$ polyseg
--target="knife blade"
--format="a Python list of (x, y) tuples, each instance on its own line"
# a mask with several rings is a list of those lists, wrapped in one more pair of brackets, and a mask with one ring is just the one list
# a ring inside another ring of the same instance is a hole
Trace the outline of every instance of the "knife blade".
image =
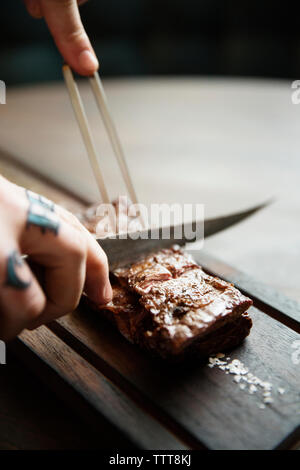
[(125, 239), (124, 234), (110, 236), (103, 238), (97, 238), (97, 241), (106, 253), (111, 270), (131, 264), (137, 261), (146, 255), (164, 248), (168, 248), (175, 244), (180, 246), (197, 241), (215, 234), (228, 228), (244, 220), (269, 205), (271, 201), (257, 205), (249, 209), (231, 214), (201, 221), (193, 221), (189, 223), (178, 224), (167, 227), (151, 228), (127, 234)]

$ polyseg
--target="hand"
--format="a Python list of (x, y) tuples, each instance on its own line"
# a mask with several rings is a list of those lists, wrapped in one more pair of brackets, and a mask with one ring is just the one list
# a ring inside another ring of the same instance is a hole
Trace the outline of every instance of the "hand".
[[(109, 280), (107, 259), (105, 254), (91, 234), (81, 225), (75, 216), (43, 197), (19, 187), (0, 176), (0, 339), (6, 341), (12, 339), (25, 328), (33, 329), (73, 310), (78, 304), (83, 290), (95, 303), (106, 303), (111, 300), (112, 292)], [(42, 273), (42, 277), (37, 277), (30, 268), (30, 263), (34, 263)], [(29, 257), (25, 260), (20, 254), (25, 254)]]
[(51, 0), (24, 0), (26, 6), (28, 11), (33, 17), (38, 18), (44, 17), (57, 46), (65, 60), (70, 66), (81, 75), (92, 75), (98, 68), (98, 62), (88, 37), (81, 22), (78, 6), (86, 2), (87, 0)]

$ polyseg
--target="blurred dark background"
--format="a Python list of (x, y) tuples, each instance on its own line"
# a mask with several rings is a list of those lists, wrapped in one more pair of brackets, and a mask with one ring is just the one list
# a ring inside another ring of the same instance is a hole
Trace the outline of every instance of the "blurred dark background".
[[(182, 75), (219, 75), (291, 78), (300, 76), (300, 3), (249, 0), (231, 1), (217, 0), (91, 0), (81, 7), (82, 18), (101, 63), (101, 72), (103, 76)], [(28, 83), (61, 79), (61, 60), (43, 20), (35, 20), (29, 17), (21, 0), (2, 0), (0, 8), (0, 78), (8, 84)]]

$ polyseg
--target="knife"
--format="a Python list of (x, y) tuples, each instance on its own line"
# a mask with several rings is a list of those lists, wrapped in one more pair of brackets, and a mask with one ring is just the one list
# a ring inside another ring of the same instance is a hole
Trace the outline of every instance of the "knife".
[(97, 238), (97, 241), (106, 253), (111, 271), (119, 267), (122, 267), (136, 262), (146, 255), (164, 248), (168, 248), (175, 244), (180, 246), (197, 241), (198, 241), (224, 230), (238, 223), (266, 207), (272, 202), (270, 200), (249, 209), (231, 214), (201, 221), (193, 221), (189, 223), (178, 224), (167, 227), (151, 228), (131, 233), (124, 237), (124, 234), (110, 236), (103, 238)]

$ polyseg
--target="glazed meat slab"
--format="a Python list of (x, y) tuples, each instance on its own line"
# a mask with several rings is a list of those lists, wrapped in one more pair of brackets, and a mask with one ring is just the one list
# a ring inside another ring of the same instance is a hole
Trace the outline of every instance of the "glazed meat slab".
[(236, 346), (249, 334), (252, 324), (251, 319), (246, 312), (253, 302), (243, 295), (231, 284), (205, 273), (199, 265), (179, 248), (173, 247), (172, 249), (162, 250), (126, 268), (116, 270), (113, 274), (113, 301), (104, 307), (92, 305), (94, 309), (102, 312), (114, 322), (121, 333), (130, 341), (164, 358), (177, 358), (192, 354), (207, 356)]

